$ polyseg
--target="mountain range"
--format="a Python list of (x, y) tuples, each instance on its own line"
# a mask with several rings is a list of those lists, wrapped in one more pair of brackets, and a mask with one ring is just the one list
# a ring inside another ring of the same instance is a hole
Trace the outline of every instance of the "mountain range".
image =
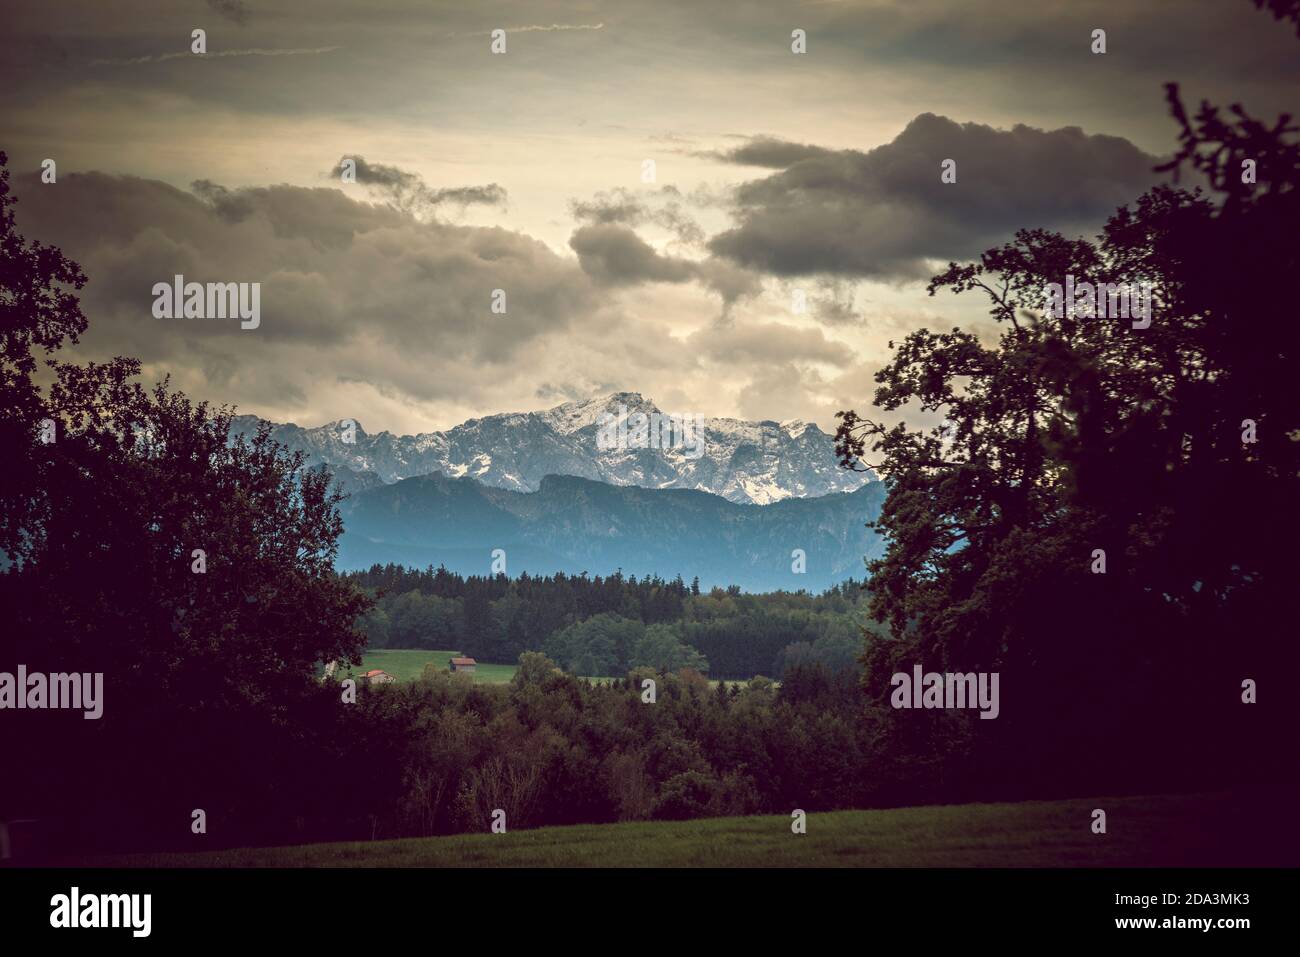
[[(448, 430), (411, 435), (366, 432), (359, 423), (346, 420), (308, 429), (294, 424), (273, 424), (272, 436), (289, 447), (307, 452), (309, 465), (328, 465), (348, 491), (438, 472), (450, 477), (471, 477), (485, 485), (522, 492), (538, 490), (545, 475), (577, 476), (616, 485), (660, 489), (692, 489), (717, 494), (732, 502), (765, 505), (789, 498), (804, 498), (854, 490), (875, 479), (869, 474), (840, 469), (830, 437), (813, 423), (688, 417), (699, 439), (683, 447), (657, 448), (635, 438), (636, 416), (664, 416), (663, 410), (636, 392), (621, 392), (534, 412), (496, 414), (467, 421)], [(606, 443), (601, 440), (602, 416), (618, 424), (632, 420), (632, 442)], [(253, 432), (261, 420), (252, 416), (238, 416), (234, 424), (235, 432)]]
[(652, 489), (613, 485), (573, 476), (544, 476), (536, 492), (520, 492), (492, 487), (474, 479), (434, 473), (358, 491), (342, 503), (344, 525), (337, 565), (343, 571), (392, 562), (418, 567), (443, 565), (462, 574), (486, 575), (502, 569), (508, 575), (588, 572), (605, 576), (619, 569), (626, 575), (699, 578), (703, 587), (738, 585), (746, 591), (821, 590), (850, 577), (865, 578), (864, 559), (882, 554), (881, 541), (864, 524), (877, 517), (886, 490), (882, 482), (872, 482), (855, 490), (806, 499), (789, 498), (763, 507), (738, 504), (711, 493), (685, 489)]
[[(345, 527), (336, 564), (343, 571), (391, 562), (421, 567), (442, 564), (462, 574), (491, 574), (494, 550), (503, 550), (507, 575), (577, 573), (699, 578), (704, 587), (737, 585), (747, 590), (821, 590), (846, 578), (864, 576), (863, 558), (881, 554), (880, 540), (865, 524), (878, 516), (885, 487), (872, 473), (840, 469), (831, 437), (811, 423), (669, 416), (638, 393), (621, 392), (537, 412), (500, 414), (469, 420), (448, 430), (415, 435), (371, 434), (351, 419), (308, 429), (294, 424), (272, 424), (272, 437), (305, 455), (310, 468), (327, 470), (348, 497), (341, 506)], [(262, 420), (242, 415), (233, 422), (236, 433), (254, 432)]]

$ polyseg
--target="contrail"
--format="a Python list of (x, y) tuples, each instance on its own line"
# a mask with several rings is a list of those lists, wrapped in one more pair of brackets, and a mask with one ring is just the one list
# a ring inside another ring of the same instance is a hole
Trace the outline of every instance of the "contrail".
[(95, 59), (89, 65), (129, 65), (191, 57), (205, 58), (247, 56), (278, 56), (328, 53), (342, 48), (337, 46), (319, 48), (276, 49), (256, 48), (218, 51), (199, 54), (190, 52), (178, 52), (129, 58)]
[[(504, 28), (506, 33), (569, 31), (574, 30), (599, 30), (604, 28), (603, 22), (596, 24), (580, 24), (564, 25), (560, 24), (542, 25), (529, 25)], [(493, 31), (482, 31), (474, 33), (460, 34), (453, 33), (448, 36), (490, 36)]]
[(546, 32), (568, 30), (598, 30), (603, 28), (604, 24), (601, 23), (593, 25), (582, 24), (568, 25), (552, 24), (548, 26), (544, 25), (534, 25), (518, 27), (506, 28), (507, 33), (514, 32), (533, 32), (542, 31)]

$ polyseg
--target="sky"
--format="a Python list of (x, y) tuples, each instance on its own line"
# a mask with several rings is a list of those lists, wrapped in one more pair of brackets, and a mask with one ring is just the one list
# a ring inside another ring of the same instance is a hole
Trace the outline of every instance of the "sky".
[[(165, 376), (192, 396), (307, 427), (350, 417), (372, 432), (423, 433), (496, 412), (533, 410), (616, 391), (639, 391), (668, 412), (814, 422), (833, 432), (837, 409), (866, 411), (891, 345), (916, 328), (998, 331), (975, 295), (926, 294), (926, 280), (951, 260), (968, 260), (1030, 227), (1092, 237), (1113, 211), (1159, 180), (1151, 168), (1177, 146), (1162, 84), (1178, 80), (1186, 102), (1238, 103), (1271, 120), (1292, 97), (1300, 63), (1292, 31), (1244, 0), (965, 2), (810, 0), (806, 2), (519, 2), (162, 0), (6, 0), (7, 29), (0, 34), (0, 148), (8, 152), (20, 231), (77, 259), (90, 279), (81, 295), (91, 326), (72, 356), (136, 355), (149, 382)], [(261, 323), (155, 318), (153, 286), (178, 274), (193, 282), (260, 282)], [(940, 182), (943, 160), (956, 161), (956, 183)], [(205, 30), (206, 55), (192, 53), (193, 30)], [(41, 182), (45, 159), (55, 160), (55, 182)], [(1093, 53), (1096, 29), (1105, 30), (1106, 53)], [(505, 313), (492, 311), (495, 289), (504, 291)], [(505, 52), (493, 52), (495, 30), (504, 30)]]

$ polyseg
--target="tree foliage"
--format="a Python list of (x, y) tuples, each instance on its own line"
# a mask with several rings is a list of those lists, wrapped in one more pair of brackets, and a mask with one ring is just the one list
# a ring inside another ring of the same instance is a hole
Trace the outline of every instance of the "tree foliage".
[[(1241, 681), (1294, 664), (1294, 653), (1278, 632), (1291, 615), (1284, 593), (1295, 576), (1300, 433), (1295, 395), (1298, 337), (1282, 291), (1296, 269), (1300, 148), (1289, 116), (1265, 125), (1234, 105), (1228, 120), (1207, 103), (1190, 119), (1173, 84), (1168, 92), (1182, 147), (1164, 170), (1193, 169), (1207, 187), (1158, 186), (1114, 214), (1094, 242), (1027, 228), (973, 263), (949, 264), (928, 289), (983, 295), (1000, 330), (994, 342), (964, 330), (912, 332), (876, 376), (875, 406), (891, 412), (923, 413), (939, 422), (926, 430), (879, 423), (841, 412), (836, 446), (846, 467), (872, 466), (887, 478), (890, 490), (877, 526), (888, 539), (887, 553), (869, 569), (870, 611), (895, 637), (867, 643), (864, 682), (883, 717), (882, 753), (913, 764), (929, 754), (948, 777), (988, 782), (1009, 774), (1058, 786), (1092, 786), (1123, 769), (1126, 780), (1173, 780), (1207, 741), (1230, 750), (1241, 737), (1261, 746), (1234, 749), (1240, 763), (1273, 763), (1240, 704)], [(915, 663), (937, 670), (996, 671), (1018, 704), (987, 724), (887, 710), (890, 675)], [(1139, 328), (1128, 318), (1057, 315), (1046, 307), (1046, 287), (1076, 281), (1152, 285), (1154, 306), (1149, 328)], [(1154, 754), (1145, 746), (1152, 739), (1171, 742)], [(1105, 574), (1095, 573), (1098, 552), (1105, 554)]]
[[(2, 488), (0, 603), (5, 610), (0, 657), (6, 671), (103, 674), (103, 717), (88, 721), (78, 712), (6, 711), (6, 738), (19, 775), (7, 777), (0, 812), (66, 821), (65, 832), (117, 830), (122, 836), (187, 832), (190, 809), (225, 812), (227, 825), (297, 813), (284, 807), (273, 767), (294, 747), (329, 730), (313, 712), (323, 692), (314, 676), (322, 661), (358, 658), (364, 637), (354, 624), (371, 599), (332, 570), (340, 524), (337, 493), (263, 430), (251, 438), (230, 435), (230, 411), (195, 403), (163, 382), (148, 390), (135, 381), (140, 364), (130, 359), (78, 364), (49, 357), (87, 328), (75, 295), (86, 277), (56, 249), (25, 241), (16, 231), (7, 171), (0, 170), (0, 393), (6, 466)], [(298, 765), (308, 781), (314, 769)]]

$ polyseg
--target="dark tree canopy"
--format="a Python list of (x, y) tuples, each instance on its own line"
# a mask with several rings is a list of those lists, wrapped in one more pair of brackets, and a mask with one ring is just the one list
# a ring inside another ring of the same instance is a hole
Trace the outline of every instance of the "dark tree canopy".
[[(7, 171), (0, 166), (0, 440), (7, 452), (0, 495), (0, 604), (5, 612), (0, 658), (6, 671), (103, 673), (103, 717), (87, 722), (80, 713), (5, 711), (9, 758), (23, 773), (6, 778), (0, 813), (63, 820), (65, 830), (104, 832), (111, 820), (121, 839), (145, 833), (183, 833), (173, 816), (238, 803), (226, 821), (257, 818), (259, 795), (276, 790), (276, 775), (246, 777), (239, 768), (286, 761), (293, 740), (328, 731), (329, 721), (309, 729), (304, 721), (323, 692), (314, 676), (323, 660), (357, 659), (364, 640), (354, 621), (372, 601), (332, 570), (341, 521), (336, 491), (262, 431), (252, 438), (230, 436), (231, 411), (194, 403), (164, 383), (147, 390), (134, 381), (140, 365), (131, 359), (79, 364), (49, 357), (87, 328), (76, 295), (86, 278), (58, 249), (27, 241), (16, 231)], [(274, 801), (263, 808), (273, 820), (277, 812)]]
[[(1300, 146), (1289, 116), (1266, 126), (1235, 105), (1228, 121), (1206, 103), (1192, 120), (1170, 84), (1171, 112), (1179, 125), (1181, 149), (1165, 170), (1192, 169), (1209, 189), (1159, 186), (1115, 213), (1094, 242), (1029, 228), (971, 264), (951, 264), (928, 288), (984, 295), (1001, 330), (994, 344), (963, 330), (910, 333), (876, 377), (875, 404), (883, 410), (938, 413), (942, 423), (924, 432), (842, 413), (836, 443), (845, 467), (876, 467), (891, 487), (877, 526), (890, 545), (867, 582), (874, 617), (891, 625), (893, 640), (868, 642), (864, 682), (874, 701), (885, 704), (891, 674), (918, 662), (936, 669), (999, 671), (1022, 703), (966, 740), (940, 719), (917, 741), (918, 723), (885, 722), (896, 753), (929, 752), (952, 773), (963, 758), (980, 778), (1055, 766), (1067, 745), (1078, 747), (1077, 778), (1097, 782), (1098, 763), (1172, 773), (1188, 756), (1177, 744), (1161, 757), (1143, 756), (1136, 742), (1165, 739), (1262, 742), (1242, 725), (1240, 682), (1294, 662), (1286, 594), (1295, 575), (1300, 464), (1299, 339), (1285, 289), (1297, 270)], [(1154, 304), (1150, 324), (1050, 311), (1045, 289), (1071, 275), (1079, 282), (1151, 285)], [(1096, 550), (1105, 551), (1106, 573), (1096, 573)]]

